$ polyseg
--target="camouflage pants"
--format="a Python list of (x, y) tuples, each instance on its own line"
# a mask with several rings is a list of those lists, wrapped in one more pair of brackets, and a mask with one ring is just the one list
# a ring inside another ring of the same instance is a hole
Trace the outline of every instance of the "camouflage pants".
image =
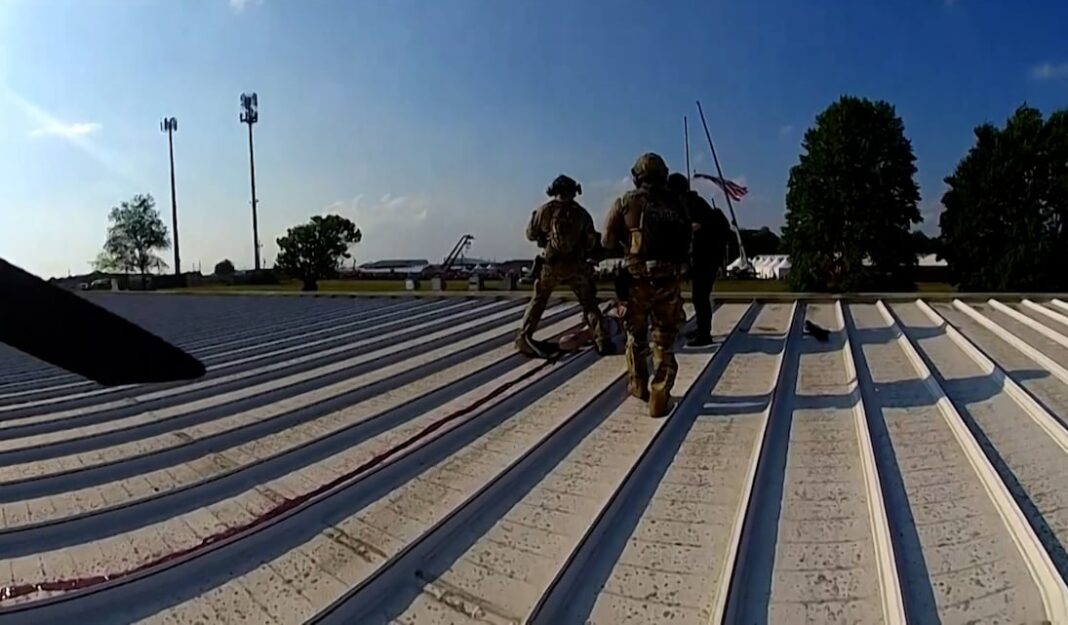
[[(629, 384), (632, 389), (644, 389), (648, 383), (652, 391), (668, 394), (673, 387), (678, 368), (673, 347), (678, 332), (685, 320), (679, 279), (662, 278), (657, 280), (635, 279), (630, 284), (629, 298), (623, 323), (627, 336), (626, 356), (628, 366)], [(648, 366), (651, 345), (652, 352), (653, 375), (650, 381)]]
[(537, 328), (554, 288), (562, 283), (570, 287), (578, 299), (583, 311), (586, 323), (599, 340), (606, 340), (607, 336), (602, 314), (598, 306), (596, 295), (596, 289), (592, 274), (587, 267), (576, 268), (570, 267), (556, 267), (545, 265), (542, 269), (533, 286), (534, 293), (525, 311), (519, 336), (532, 337)]

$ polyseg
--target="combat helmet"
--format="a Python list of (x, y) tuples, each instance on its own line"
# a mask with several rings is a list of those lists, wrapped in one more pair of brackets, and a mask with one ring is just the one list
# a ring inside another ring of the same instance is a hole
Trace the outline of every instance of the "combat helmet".
[(582, 191), (581, 185), (567, 175), (561, 174), (555, 178), (551, 184), (547, 187), (546, 192), (548, 196), (552, 197), (567, 193), (576, 195), (581, 195)]
[(643, 183), (652, 184), (662, 184), (666, 183), (668, 175), (668, 168), (662, 157), (655, 153), (650, 152), (639, 156), (631, 170), (632, 179), (637, 186)]

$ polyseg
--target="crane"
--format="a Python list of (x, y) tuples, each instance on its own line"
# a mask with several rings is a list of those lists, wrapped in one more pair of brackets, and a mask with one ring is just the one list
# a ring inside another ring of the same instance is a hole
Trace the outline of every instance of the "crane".
[(444, 259), (441, 269), (443, 273), (448, 272), (457, 259), (461, 257), (470, 246), (474, 239), (473, 235), (469, 234), (464, 234)]

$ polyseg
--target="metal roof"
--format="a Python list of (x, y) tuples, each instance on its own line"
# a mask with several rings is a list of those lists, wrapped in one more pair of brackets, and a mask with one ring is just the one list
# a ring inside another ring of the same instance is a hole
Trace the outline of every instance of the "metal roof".
[[(625, 358), (584, 352), (555, 363), (523, 359), (510, 346), (525, 302), (512, 298), (286, 298), (98, 294), (91, 297), (185, 347), (208, 364), (208, 376), (187, 384), (107, 389), (0, 349), (0, 623), (144, 622), (361, 623), (919, 623), (1068, 622), (1068, 428), (1068, 304), (1063, 301), (726, 301), (715, 311), (713, 348), (679, 351), (678, 405), (669, 418), (652, 420), (624, 388)], [(553, 301), (542, 324), (544, 336), (562, 333), (582, 321), (574, 302)], [(806, 319), (832, 331), (825, 343), (805, 333)]]

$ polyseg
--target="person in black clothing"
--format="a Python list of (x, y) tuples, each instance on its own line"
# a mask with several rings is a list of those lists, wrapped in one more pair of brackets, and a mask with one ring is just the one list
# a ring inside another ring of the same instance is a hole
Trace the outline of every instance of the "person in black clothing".
[(701, 347), (712, 345), (711, 324), (712, 313), (711, 294), (713, 285), (724, 258), (731, 225), (721, 211), (709, 205), (697, 192), (690, 189), (688, 177), (680, 173), (674, 173), (669, 176), (668, 187), (679, 196), (688, 213), (693, 229), (690, 266), (692, 297), (696, 319), (696, 328), (687, 346)]

